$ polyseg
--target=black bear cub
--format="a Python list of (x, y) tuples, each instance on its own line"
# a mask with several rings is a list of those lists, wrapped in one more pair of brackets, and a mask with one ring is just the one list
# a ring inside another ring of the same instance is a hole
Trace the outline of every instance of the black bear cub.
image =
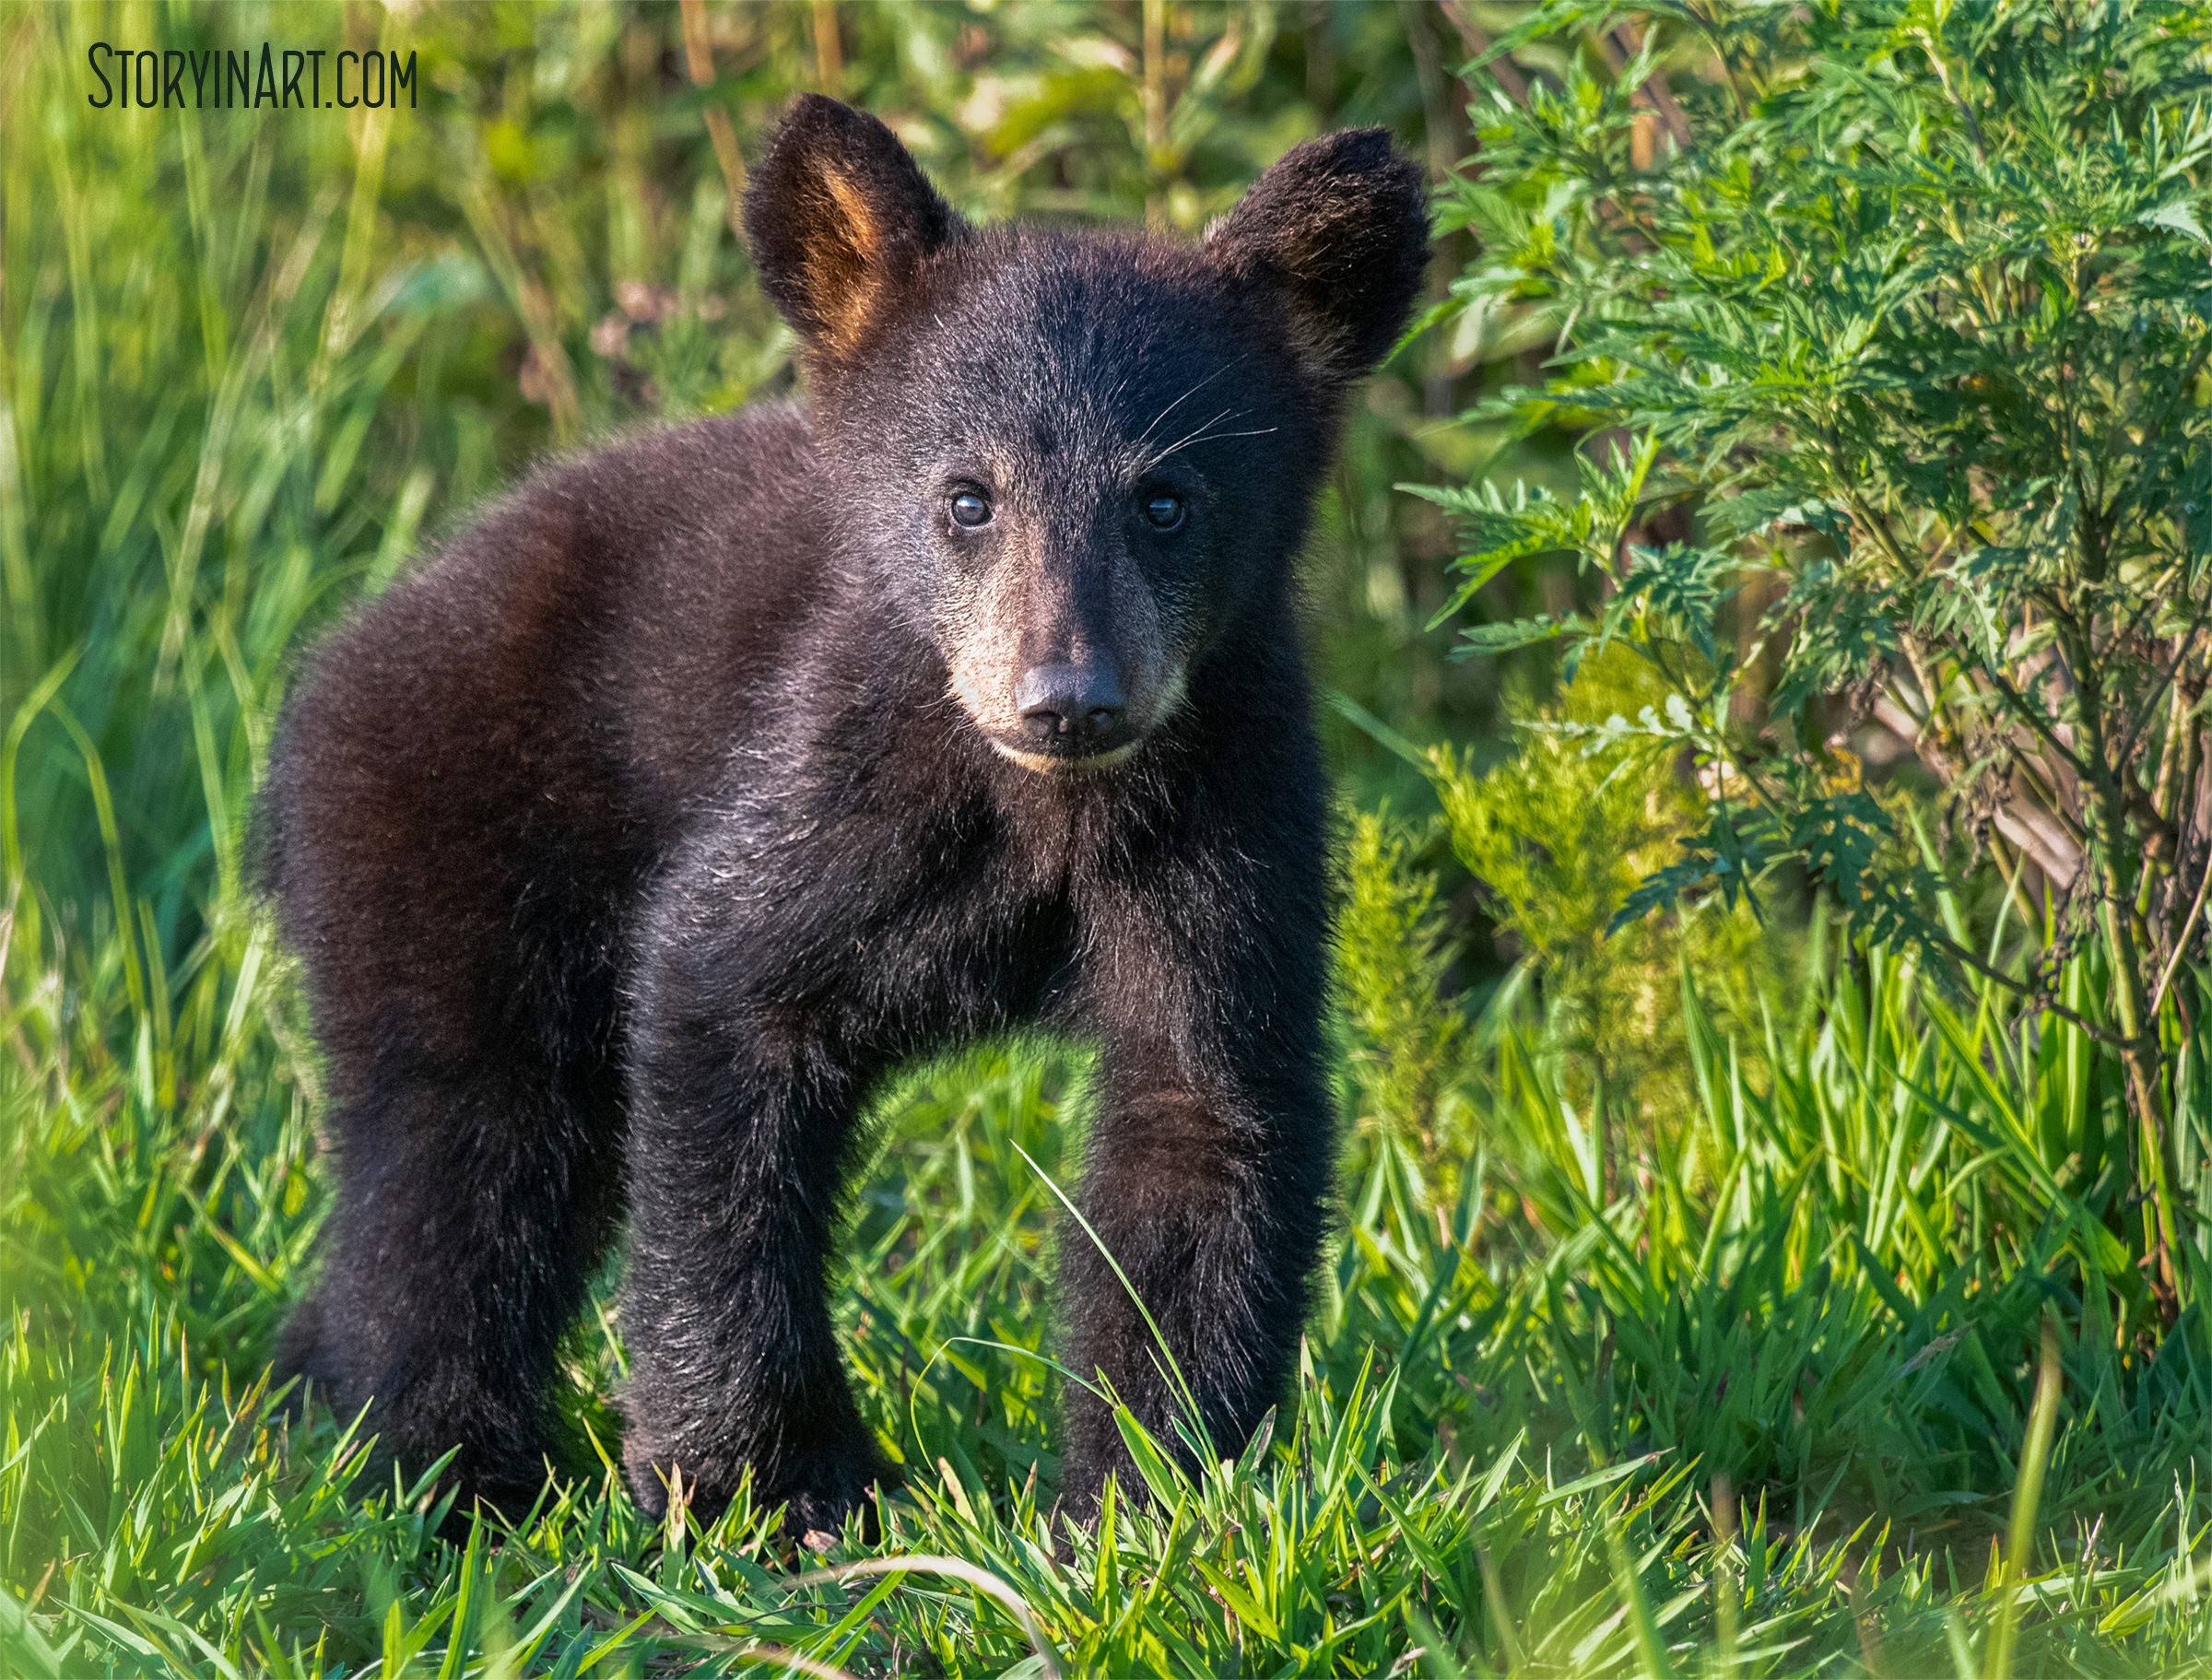
[[(1034, 1023), (1100, 1047), (1078, 1204), (1159, 1324), (1218, 1451), (1231, 1452), (1288, 1384), (1322, 1232), (1335, 1145), (1320, 1030), (1325, 976), (1323, 786), (1294, 623), (1292, 570), (1347, 392), (1403, 329), (1428, 239), (1420, 177), (1378, 131), (1342, 133), (1293, 149), (1198, 243), (965, 223), (873, 117), (807, 97), (775, 132), (744, 205), (758, 272), (800, 338), (809, 397), (652, 432), (547, 468), (365, 608), (315, 653), (283, 717), (262, 814), (264, 870), (328, 1057), (337, 1196), (319, 1278), (288, 1323), (280, 1355), (418, 1467), (455, 1447), (462, 1488), (518, 1516), (544, 1483), (556, 1344), (627, 1217), (625, 1463), (636, 1498), (658, 1511), (676, 1475), (703, 1518), (749, 1474), (795, 1533), (834, 1529), (889, 1472), (848, 1390), (826, 1297), (842, 1192), (869, 1092), (906, 1060)], [(1071, 1228), (1060, 1239), (1065, 1362), (1114, 1388), (1170, 1443), (1177, 1405), (1140, 1313), (1095, 1247)], [(1084, 1512), (1126, 1457), (1110, 1412), (1072, 1385), (1065, 1398), (1063, 1497)]]

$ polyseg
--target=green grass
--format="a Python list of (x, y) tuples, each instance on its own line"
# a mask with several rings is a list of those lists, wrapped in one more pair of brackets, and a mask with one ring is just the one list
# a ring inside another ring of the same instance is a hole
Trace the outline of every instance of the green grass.
[[(452, 1547), (425, 1487), (364, 1483), (350, 1420), (273, 1407), (263, 1366), (324, 1212), (316, 1065), (292, 970), (243, 888), (244, 818), (293, 650), (496, 481), (547, 421), (517, 394), (512, 370), (537, 333), (572, 359), (585, 424), (636, 418), (583, 344), (626, 241), (676, 296), (729, 298), (723, 339), (658, 342), (667, 390), (721, 402), (777, 376), (782, 343), (749, 304), (706, 147), (653, 159), (609, 141), (606, 173), (559, 201), (483, 165), (462, 93), (490, 87), (503, 11), (415, 26), (447, 102), (394, 131), (86, 116), (66, 97), (84, 41), (206, 29), (206, 12), (0, 10), (0, 189), (6, 196), (0, 335), (0, 1673), (380, 1674), (947, 1673), (1933, 1674), (2210, 1672), (2212, 1345), (2201, 1303), (2170, 1320), (2140, 1275), (2117, 1069), (2079, 1032), (2018, 1019), (1887, 954), (1847, 959), (1815, 934), (1790, 987), (1713, 1013), (1684, 985), (1688, 1087), (1631, 1135), (1583, 1111), (1573, 1061), (1516, 980), (1467, 1019), (1440, 1001), (1408, 847), (1350, 846), (1342, 1084), (1349, 1139), (1339, 1223), (1298, 1385), (1265, 1437), (1193, 1485), (1138, 1438), (1150, 1504), (1122, 1498), (1091, 1534), (1056, 1524), (1048, 1254), (1087, 1068), (1080, 1049), (1025, 1040), (915, 1072), (879, 1103), (881, 1151), (858, 1193), (838, 1304), (863, 1409), (907, 1474), (877, 1541), (794, 1557), (746, 1498), (706, 1534), (647, 1521), (613, 1477), (622, 1352), (604, 1286), (564, 1351), (569, 1464), (534, 1513)], [(2207, 1204), (2206, 1045), (2173, 1046), (2184, 1200)], [(582, 11), (535, 18), (578, 65), (621, 47)], [(2191, 1303), (2210, 1292), (2201, 1224), (2187, 1248)], [(2067, 1001), (2094, 1016), (2100, 979), (2077, 959)], [(565, 123), (541, 88), (534, 145)]]
[[(2013, 1673), (2171, 1673), (2212, 1655), (2193, 1564), (2208, 1545), (2196, 1484), (2212, 1378), (2196, 1309), (2160, 1340), (2113, 1323), (2118, 1293), (2096, 1273), (2100, 1223), (2038, 1169), (2033, 1129), (2078, 1093), (2047, 1071), (2007, 1086), (1990, 1051), (1902, 966), (1880, 964), (1770, 1041), (1771, 1095), (1746, 1087), (1709, 1040), (1702, 1133), (1601, 1217), (1566, 1119), (1547, 1133), (1545, 1063), (1500, 1016), (1477, 1028), (1475, 1104), (1500, 1153), (1475, 1162), (1443, 1217), (1419, 1204), (1406, 1147), (1371, 1133), (1347, 1181), (1343, 1235), (1295, 1397), (1266, 1439), (1192, 1486), (1141, 1447), (1152, 1506), (1120, 1503), (1093, 1536), (1053, 1526), (1051, 1385), (1041, 1349), (1049, 1215), (1080, 1061), (1051, 1047), (1016, 1044), (918, 1073), (883, 1103), (886, 1145), (859, 1199), (840, 1306), (865, 1410), (908, 1474), (873, 1548), (850, 1533), (830, 1562), (934, 1557), (986, 1572), (813, 1580), (747, 1499), (707, 1533), (663, 1532), (629, 1504), (609, 1470), (619, 1347), (601, 1310), (578, 1329), (564, 1364), (578, 1474), (517, 1527), (445, 1546), (428, 1493), (354, 1480), (360, 1441), (325, 1413), (302, 1425), (267, 1408), (258, 1365), (322, 1211), (307, 1097), (278, 1026), (289, 982), (255, 935), (201, 964), (224, 1024), (171, 1096), (155, 1072), (151, 1012), (135, 1017), (116, 958), (76, 982), (11, 954), (1, 1239), (10, 1335), (0, 1354), (0, 1578), (10, 1673), (127, 1671), (557, 1672), (677, 1658), (735, 1670), (771, 1645), (854, 1671), (1002, 1674), (1032, 1653), (1010, 1604), (1023, 1605), (1065, 1672), (1386, 1673), (1418, 1645), (1428, 1673), (1592, 1674), (1722, 1666), (1796, 1674), (1836, 1662), (1892, 1674), (1977, 1672), (2016, 1598)], [(2055, 1427), (2035, 1509), (2013, 1503), (2046, 1322), (2056, 1328)], [(2018, 1586), (2006, 1586), (1995, 1537), (2013, 1520), (2027, 1539)], [(1995, 1245), (1973, 1251), (1974, 1197)]]

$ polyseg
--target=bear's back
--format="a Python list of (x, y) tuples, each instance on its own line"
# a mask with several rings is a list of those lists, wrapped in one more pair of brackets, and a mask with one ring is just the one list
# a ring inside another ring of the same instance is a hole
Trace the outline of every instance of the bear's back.
[[(315, 650), (284, 712), (261, 810), (263, 869), (289, 938), (314, 972), (324, 955), (355, 971), (347, 994), (417, 997), (426, 1033), (453, 1010), (457, 985), (495, 1014), (494, 973), (512, 970), (517, 938), (536, 961), (573, 966), (580, 945), (609, 946), (635, 882), (687, 828), (736, 752), (775, 722), (774, 682), (827, 607), (832, 571), (820, 525), (816, 465), (804, 412), (790, 403), (763, 403), (736, 413), (638, 435), (541, 469), (454, 540), (411, 568)], [(344, 1003), (316, 983), (326, 1036), (346, 1033)]]

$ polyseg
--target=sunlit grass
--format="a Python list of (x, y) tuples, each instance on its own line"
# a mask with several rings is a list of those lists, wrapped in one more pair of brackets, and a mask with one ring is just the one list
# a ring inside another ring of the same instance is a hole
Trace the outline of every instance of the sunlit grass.
[(571, 1459), (535, 1512), (457, 1551), (433, 1538), (441, 1511), (426, 1487), (359, 1486), (347, 1420), (270, 1409), (259, 1362), (307, 1254), (323, 1200), (300, 1079), (269, 1015), (289, 982), (251, 934), (235, 959), (208, 956), (229, 1061), (186, 1062), (173, 1096), (152, 1073), (153, 1004), (134, 1004), (119, 957), (73, 962), (75, 981), (12, 946), (3, 1061), (7, 1189), (0, 1232), (11, 1324), (0, 1358), (0, 1579), (13, 1672), (365, 1666), (472, 1674), (519, 1663), (561, 1673), (668, 1653), (739, 1668), (764, 1644), (847, 1668), (990, 1673), (1040, 1659), (1014, 1602), (1067, 1672), (1385, 1672), (1418, 1645), (1428, 1672), (1601, 1673), (1717, 1662), (1724, 1636), (1744, 1673), (1809, 1673), (1830, 1658), (1897, 1674), (1976, 1672), (2168, 1672), (2204, 1654), (2194, 1565), (2208, 1542), (2197, 1491), (2208, 1369), (2195, 1310), (2160, 1341), (2121, 1333), (2053, 1202), (2008, 1265), (1968, 1253), (1973, 1226), (1943, 1207), (1972, 1175), (2033, 1183), (2028, 1163), (1912, 1143), (1895, 1218), (1844, 1151), (1807, 1141), (1881, 1122), (1989, 1131), (1987, 1073), (1924, 1033), (1909, 969), (1839, 985), (1796, 1044), (1777, 1036), (1769, 1096), (1712, 1070), (1711, 1159), (1599, 1212), (1574, 1199), (1578, 1162), (1535, 1122), (1543, 1063), (1500, 1018), (1482, 1025), (1494, 1146), (1441, 1220), (1418, 1206), (1403, 1143), (1371, 1143), (1347, 1188), (1344, 1236), (1293, 1399), (1262, 1439), (1194, 1485), (1138, 1441), (1148, 1507), (1122, 1495), (1094, 1534), (1054, 1521), (1045, 1248), (1081, 1058), (1020, 1043), (916, 1073), (884, 1103), (885, 1147), (859, 1197), (840, 1305), (865, 1411), (906, 1473), (873, 1547), (852, 1530), (829, 1559), (948, 1557), (990, 1577), (814, 1578), (747, 1498), (706, 1533), (656, 1525), (628, 1502), (612, 1470), (620, 1349), (603, 1300), (568, 1344)]
[[(535, 1511), (447, 1545), (432, 1485), (365, 1484), (352, 1419), (271, 1404), (264, 1365), (324, 1213), (316, 1063), (290, 966), (247, 892), (247, 813), (288, 660), (303, 638), (500, 476), (499, 441), (536, 424), (478, 339), (512, 300), (464, 239), (431, 232), (550, 215), (432, 134), (88, 122), (64, 97), (85, 30), (152, 35), (151, 13), (0, 12), (0, 182), (8, 196), (0, 374), (0, 1672), (401, 1674), (702, 1671), (999, 1674), (2152, 1674), (2212, 1669), (2212, 1516), (2198, 1485), (2212, 1426), (2212, 1342), (2197, 1304), (2170, 1322), (2127, 1259), (2131, 1218), (2100, 1163), (2124, 1144), (2115, 1070), (2080, 1033), (2018, 1019), (1893, 957), (1821, 955), (1732, 1039), (1683, 991), (1696, 1093), (1682, 1124), (1616, 1143), (1616, 1175), (1524, 984), (1472, 1019), (1439, 1026), (1435, 963), (1348, 971), (1342, 1085), (1354, 1147), (1299, 1383), (1264, 1435), (1193, 1483), (1138, 1438), (1140, 1475), (1088, 1533), (1058, 1521), (1049, 1264), (1088, 1065), (1080, 1048), (1022, 1040), (912, 1072), (879, 1103), (881, 1150), (856, 1194), (838, 1311), (863, 1411), (905, 1474), (873, 1545), (851, 1530), (825, 1559), (794, 1553), (746, 1497), (707, 1533), (646, 1519), (616, 1478), (622, 1349), (607, 1277), (562, 1349), (565, 1458)], [(615, 229), (695, 291), (722, 205), (706, 172), (664, 229)], [(2196, 1043), (2176, 1060), (2177, 1157), (2202, 1202), (2208, 1087)], [(737, 324), (688, 391), (774, 378), (778, 340)], [(354, 206), (371, 156), (418, 203), (403, 233)], [(1409, 902), (1371, 875), (1344, 894), (1355, 915)], [(2099, 976), (2077, 962), (2066, 999), (2093, 1013)], [(580, 413), (608, 420), (615, 400), (581, 375)]]

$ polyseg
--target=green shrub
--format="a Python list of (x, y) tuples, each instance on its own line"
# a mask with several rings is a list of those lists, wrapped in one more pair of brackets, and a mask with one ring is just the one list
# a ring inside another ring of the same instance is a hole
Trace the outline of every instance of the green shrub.
[[(1572, 611), (1468, 630), (1482, 652), (1559, 640), (1576, 653), (1625, 646), (1660, 674), (1669, 699), (1620, 730), (1720, 773), (1683, 859), (1647, 873), (1623, 921), (1714, 893), (1730, 903), (1788, 859), (1852, 915), (1861, 938), (1914, 942), (2112, 1045), (2127, 1072), (2147, 1230), (2167, 1288), (2183, 1285), (2167, 1061), (2192, 1002), (2162, 982), (2199, 935), (2194, 918), (2212, 856), (2212, 769), (2201, 704), (2212, 688), (2212, 235), (2211, 10), (2154, 0), (1857, 0), (1802, 6), (1659, 7), (1640, 55), (1616, 74), (1572, 55), (1559, 88), (1486, 95), (1483, 163), (1453, 192), (1444, 219), (1477, 229), (1485, 252), (1454, 288), (1465, 308), (1538, 307), (1560, 335), (1556, 374), (1500, 411), (1594, 432), (1580, 497), (1427, 489), (1467, 525), (1462, 607), (1502, 568), (1536, 554), (1571, 552), (1598, 591)], [(1960, 925), (1903, 803), (1861, 784), (1834, 738), (1877, 709), (1945, 780), (1956, 826), (2015, 883), (2031, 863), (2048, 883), (2061, 950), (2085, 934), (2101, 948), (2110, 995), (2075, 1011), (2051, 990), (2056, 962), (2022, 973)], [(1611, 7), (1561, 0), (1525, 22), (1520, 36), (1598, 29)], [(1762, 619), (1736, 593), (1759, 572), (1782, 585)]]
[[(1453, 851), (1476, 879), (1500, 927), (1515, 940), (1540, 990), (1547, 1040), (1569, 1057), (1565, 1093), (1606, 1134), (1626, 1125), (1632, 1142), (1683, 1120), (1693, 1097), (1679, 990), (1686, 971), (1735, 1013), (1754, 996), (1755, 981), (1779, 976), (1789, 935), (1755, 919), (1748, 905), (1712, 900), (1684, 904), (1668, 915), (1622, 920), (1641, 880), (1666, 864), (1679, 843), (1700, 828), (1704, 797), (1668, 758), (1621, 744), (1624, 720), (1665, 702), (1665, 687), (1656, 673), (1620, 650), (1583, 662), (1551, 702), (1527, 708), (1515, 731), (1516, 752), (1477, 775), (1465, 754), (1440, 746), (1428, 756)], [(1619, 1187), (1601, 1149), (1599, 1202)]]
[(1348, 1066), (1363, 1107), (1359, 1123), (1412, 1143), (1421, 1170), (1423, 1201), (1449, 1208), (1458, 1198), (1458, 1164), (1467, 1152), (1472, 1132), (1458, 1086), (1466, 1039), (1464, 1011), (1447, 991), (1450, 955), (1435, 898), (1435, 877), (1416, 862), (1420, 840), (1383, 813), (1349, 811), (1341, 864), (1344, 898), (1337, 926), (1337, 974), (1341, 1001), (1349, 1028)]
[[(331, 12), (342, 28), (403, 29), (424, 52), (425, 109), (381, 154), (344, 123), (88, 119), (72, 76), (87, 39), (253, 40), (292, 29), (277, 7), (0, 8), (0, 166), (6, 286), (0, 297), (0, 702), (15, 821), (0, 899), (0, 1672), (9, 1675), (764, 1673), (798, 1657), (858, 1674), (1045, 1672), (1002, 1591), (1034, 1616), (1067, 1674), (2003, 1673), (1999, 1629), (2018, 1605), (2017, 1673), (2203, 1673), (2212, 1653), (2201, 1475), (2212, 1362), (2200, 1308), (2161, 1324), (2113, 1235), (2127, 1192), (2118, 1061), (2065, 1020), (2027, 1040), (2001, 995), (1947, 996), (1906, 956), (1810, 965), (1721, 1031), (1692, 985), (1677, 1008), (1694, 1098), (1605, 1206), (1571, 1048), (1522, 1000), (1477, 1013), (1454, 998), (1422, 860), (1437, 831), (1356, 825), (1346, 947), (1347, 1073), (1364, 1108), (1305, 1371), (1267, 1441), (1218, 1471), (1080, 1534), (1055, 1526), (1045, 1252), (1084, 1065), (1060, 1046), (1003, 1045), (916, 1073), (880, 1102), (882, 1150), (858, 1199), (837, 1305), (862, 1404), (909, 1475), (879, 1536), (843, 1535), (833, 1560), (888, 1573), (824, 1581), (747, 1500), (703, 1536), (645, 1520), (606, 1467), (623, 1349), (605, 1291), (564, 1347), (565, 1405), (584, 1466), (513, 1526), (446, 1545), (423, 1487), (365, 1485), (346, 1419), (274, 1411), (256, 1380), (322, 1216), (316, 1090), (292, 979), (241, 890), (240, 824), (288, 648), (554, 434), (550, 342), (569, 359), (584, 430), (781, 378), (733, 241), (699, 253), (727, 206), (706, 110), (719, 103), (740, 131), (818, 69), (820, 18), (842, 29), (841, 88), (896, 115), (969, 203), (1197, 216), (1303, 123), (1406, 119), (1419, 101), (1406, 36), (1441, 26), (1426, 7), (1283, 7), (1260, 80), (1237, 58), (1179, 127), (1173, 96), (1227, 32), (1233, 7), (1135, 6), (459, 7)], [(1989, 1546), (2033, 1457), (2027, 1424), (2044, 1312), (2056, 1316), (2063, 1392), (2043, 1491), (1997, 1574)], [(1363, 546), (1347, 606), (1402, 562), (1377, 507), (1384, 427), (1368, 416), (1341, 501)], [(2212, 1201), (2203, 1054), (2193, 1040), (2173, 1061), (2177, 1183)], [(1147, 18), (1160, 24), (1173, 151), (1141, 147)], [(2105, 983), (2093, 950), (2059, 970), (2059, 1001), (2086, 1015)], [(706, 25), (713, 85), (688, 88), (687, 18)], [(1393, 623), (1385, 691), (1422, 689)], [(667, 312), (697, 283), (724, 314)], [(1557, 43), (1533, 42), (1523, 64), (1566, 69)]]

